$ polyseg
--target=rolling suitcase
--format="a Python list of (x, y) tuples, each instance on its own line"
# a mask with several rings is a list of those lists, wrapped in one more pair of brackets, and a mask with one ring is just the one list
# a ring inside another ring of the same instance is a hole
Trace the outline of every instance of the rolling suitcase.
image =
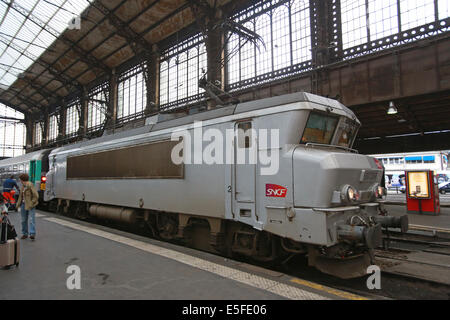
[(0, 242), (0, 267), (4, 267), (8, 268), (13, 265), (19, 266), (20, 250), (20, 243), (16, 236), (17, 236), (13, 226), (11, 224), (7, 218), (1, 223)]

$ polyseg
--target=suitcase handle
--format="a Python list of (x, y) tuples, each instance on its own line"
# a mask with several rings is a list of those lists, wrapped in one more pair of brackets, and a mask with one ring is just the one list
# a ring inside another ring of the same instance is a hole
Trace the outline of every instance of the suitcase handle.
[[(12, 226), (12, 225), (7, 215), (3, 217), (1, 225), (1, 231), (0, 229), (1, 236), (0, 243), (6, 243), (8, 238), (8, 224)], [(5, 230), (4, 232), (2, 231)]]
[(7, 224), (6, 222), (2, 221), (1, 226), (0, 234), (1, 238), (0, 239), (0, 243), (2, 244), (7, 242)]

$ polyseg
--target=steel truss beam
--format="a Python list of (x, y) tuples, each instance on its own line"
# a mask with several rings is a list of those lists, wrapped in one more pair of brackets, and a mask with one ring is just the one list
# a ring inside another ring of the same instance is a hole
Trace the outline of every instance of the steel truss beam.
[[(10, 90), (15, 91), (16, 94), (10, 99), (17, 98), (23, 103), (30, 107), (30, 106), (29, 102), (34, 108), (37, 107), (41, 107), (42, 105), (38, 102), (34, 100), (29, 97), (25, 97), (22, 92), (16, 89), (12, 88), (11, 88), (7, 90)], [(16, 106), (12, 106), (12, 108), (18, 111), (23, 112), (23, 110), (21, 110)], [(0, 99), (0, 103), (1, 102), (4, 104), (9, 106), (8, 104), (4, 102), (6, 100)], [(0, 97), (4, 92), (5, 94), (6, 90), (2, 92), (0, 92)]]
[[(124, 38), (136, 56), (141, 52), (144, 52), (147, 57), (152, 53), (152, 44), (145, 40), (142, 36), (131, 29), (129, 25), (120, 19), (114, 12), (110, 10), (105, 6), (98, 0), (93, 2), (86, 0), (94, 7), (100, 11), (116, 29), (116, 34)], [(144, 62), (140, 62), (141, 66), (143, 72), (144, 78), (148, 87), (150, 83), (150, 76)]]
[(26, 119), (21, 119), (17, 118), (4, 116), (0, 116), (0, 121), (13, 122), (17, 121), (22, 122), (26, 121), (24, 120)]

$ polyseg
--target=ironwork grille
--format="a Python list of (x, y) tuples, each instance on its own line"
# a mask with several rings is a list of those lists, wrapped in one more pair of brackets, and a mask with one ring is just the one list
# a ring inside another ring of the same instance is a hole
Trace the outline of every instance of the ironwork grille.
[(237, 14), (233, 19), (247, 28), (257, 33), (262, 39), (265, 44), (250, 42), (246, 39), (235, 34), (228, 34), (227, 53), (228, 61), (227, 68), (228, 85), (231, 90), (270, 81), (307, 70), (311, 67), (311, 34), (309, 1), (292, 0), (290, 1), (269, 1), (261, 2)]
[(207, 71), (207, 67), (206, 48), (203, 39), (201, 35), (197, 35), (182, 42), (178, 45), (170, 48), (164, 52), (160, 65), (160, 110), (166, 110), (185, 105), (192, 102), (198, 101), (204, 98), (204, 90), (198, 86), (198, 81)]
[(40, 145), (42, 144), (43, 136), (43, 128), (44, 124), (43, 121), (39, 121), (41, 122), (35, 122), (34, 127), (34, 145)]
[(367, 29), (366, 2), (366, 0), (341, 0), (341, 15), (343, 39), (343, 48), (345, 49), (353, 46), (362, 44), (368, 42)]
[(435, 14), (435, 0), (401, 0), (399, 3), (400, 10), (401, 24), (401, 28), (399, 31), (405, 30), (420, 26), (434, 21), (438, 19)]
[(450, 15), (450, 1), (446, 0), (438, 0), (438, 17), (440, 20), (448, 18)]
[(59, 115), (55, 114), (53, 115), (51, 115), (49, 119), (49, 130), (48, 137), (49, 141), (55, 141), (58, 135), (58, 125)]
[(102, 125), (105, 119), (105, 114), (107, 111), (107, 92), (109, 92), (109, 83), (105, 83), (93, 88), (88, 95), (89, 99), (87, 111), (87, 130), (95, 130), (101, 125)]
[(410, 42), (430, 36), (438, 34), (449, 30), (449, 10), (450, 5), (448, 0), (385, 0), (381, 1), (375, 0), (341, 0), (341, 10), (342, 32), (343, 51), (342, 58), (351, 58), (378, 50), (382, 50), (394, 46)]
[(119, 120), (125, 120), (131, 118), (130, 116), (140, 113), (144, 110), (147, 102), (146, 91), (146, 84), (141, 66), (142, 65), (138, 65), (120, 75), (118, 85), (118, 95), (117, 118)]
[(68, 106), (66, 112), (66, 136), (74, 134), (78, 132), (79, 126), (79, 114), (80, 102), (81, 101), (77, 100), (67, 105)]

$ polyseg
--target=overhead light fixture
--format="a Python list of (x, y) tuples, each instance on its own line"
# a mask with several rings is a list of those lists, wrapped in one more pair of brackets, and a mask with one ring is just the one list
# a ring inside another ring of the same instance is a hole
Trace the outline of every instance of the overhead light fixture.
[(398, 111), (393, 102), (394, 101), (390, 101), (389, 106), (387, 113), (388, 115), (397, 114), (398, 112)]

